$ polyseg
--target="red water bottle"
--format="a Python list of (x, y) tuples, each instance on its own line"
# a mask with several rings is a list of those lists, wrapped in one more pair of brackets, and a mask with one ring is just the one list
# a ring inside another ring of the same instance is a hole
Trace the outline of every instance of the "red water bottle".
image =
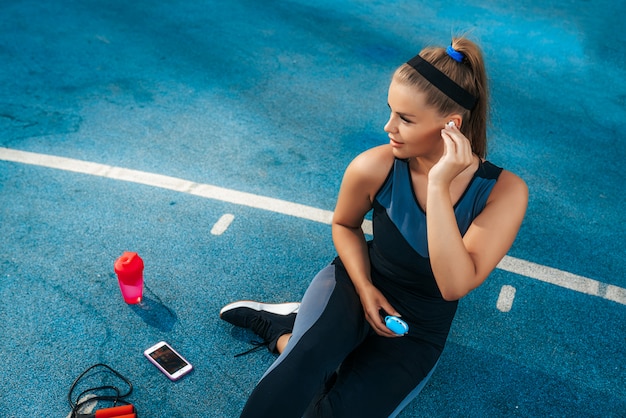
[(141, 302), (143, 287), (143, 271), (144, 265), (142, 260), (136, 252), (124, 252), (116, 261), (114, 265), (114, 270), (117, 275), (120, 288), (124, 301), (128, 304), (136, 304)]

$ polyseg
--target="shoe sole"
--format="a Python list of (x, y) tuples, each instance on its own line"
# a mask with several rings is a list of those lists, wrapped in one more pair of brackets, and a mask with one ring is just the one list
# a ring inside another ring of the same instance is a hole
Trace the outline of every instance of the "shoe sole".
[(238, 308), (249, 308), (254, 310), (272, 313), (280, 315), (287, 315), (298, 312), (301, 303), (296, 302), (275, 304), (244, 300), (231, 303), (223, 307), (220, 311), (220, 317), (227, 311)]

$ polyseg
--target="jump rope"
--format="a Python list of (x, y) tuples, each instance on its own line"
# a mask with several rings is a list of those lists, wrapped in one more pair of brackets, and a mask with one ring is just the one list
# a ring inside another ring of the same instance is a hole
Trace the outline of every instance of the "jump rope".
[[(78, 376), (71, 386), (68, 395), (68, 399), (71, 409), (71, 418), (137, 418), (135, 407), (131, 403), (125, 400), (133, 391), (132, 383), (120, 373), (104, 363), (98, 363), (88, 368)], [(83, 391), (77, 396), (75, 402), (73, 394), (76, 388), (83, 379), (91, 372), (98, 368), (103, 369), (102, 372), (112, 375), (121, 381), (127, 387), (124, 391), (116, 386), (110, 385), (105, 385), (89, 388)], [(98, 410), (94, 413), (79, 413), (81, 409), (89, 403), (100, 402), (111, 402), (114, 406)], [(94, 396), (86, 397), (89, 394), (94, 394)], [(98, 392), (103, 392), (106, 394), (98, 394)]]

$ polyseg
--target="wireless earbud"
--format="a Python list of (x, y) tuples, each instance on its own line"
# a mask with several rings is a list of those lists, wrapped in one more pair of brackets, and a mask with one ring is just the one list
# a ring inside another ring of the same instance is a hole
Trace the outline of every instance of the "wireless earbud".
[(456, 126), (454, 122), (455, 121), (449, 121), (446, 125), (446, 126), (451, 127), (452, 127)]

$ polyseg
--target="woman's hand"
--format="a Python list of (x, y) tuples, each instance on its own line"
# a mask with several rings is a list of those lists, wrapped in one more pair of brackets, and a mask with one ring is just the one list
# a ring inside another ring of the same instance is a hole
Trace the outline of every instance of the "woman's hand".
[(449, 186), (453, 179), (470, 166), (474, 161), (474, 155), (473, 155), (470, 142), (453, 123), (448, 123), (441, 132), (441, 136), (444, 142), (444, 152), (440, 159), (431, 169), (428, 176), (428, 180), (429, 184), (437, 184)]
[(387, 328), (381, 316), (380, 311), (384, 310), (388, 315), (401, 316), (389, 303), (383, 295), (374, 285), (370, 284), (364, 288), (360, 289), (358, 293), (364, 310), (365, 318), (378, 335), (386, 337), (396, 337), (401, 336)]

